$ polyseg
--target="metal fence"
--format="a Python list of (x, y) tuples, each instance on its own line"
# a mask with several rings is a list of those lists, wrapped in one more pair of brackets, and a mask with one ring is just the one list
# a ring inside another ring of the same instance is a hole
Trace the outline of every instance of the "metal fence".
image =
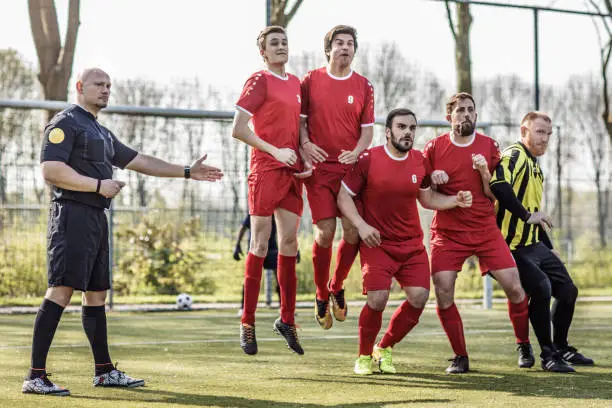
[[(123, 141), (140, 151), (174, 162), (187, 164), (204, 152), (208, 153), (208, 163), (221, 167), (225, 174), (223, 181), (216, 183), (195, 182), (190, 180), (153, 178), (127, 171), (117, 170), (115, 178), (126, 181), (127, 185), (114, 201), (110, 216), (113, 233), (113, 264), (117, 264), (123, 256), (133, 250), (132, 242), (117, 237), (122, 231), (134, 226), (148, 216), (160, 223), (178, 224), (196, 216), (208, 239), (207, 250), (220, 256), (229, 256), (236, 232), (246, 212), (247, 177), (249, 152), (247, 146), (232, 139), (230, 121), (234, 112), (130, 107), (116, 107), (107, 108), (99, 119)], [(0, 136), (0, 258), (0, 273), (3, 259), (30, 260), (24, 267), (44, 269), (45, 261), (44, 249), (49, 190), (41, 176), (38, 161), (41, 130), (44, 123), (44, 109), (61, 109), (67, 105), (60, 102), (36, 101), (0, 101), (0, 117), (14, 117), (10, 133)], [(562, 137), (557, 137), (542, 162), (545, 174), (552, 175), (547, 179), (545, 198), (561, 228), (554, 237), (562, 246), (568, 259), (574, 257), (576, 248), (571, 231), (576, 229), (576, 215), (572, 213), (572, 201), (576, 207), (576, 197), (568, 201), (572, 186), (578, 175), (563, 166), (564, 159)], [(421, 121), (416, 147), (421, 149), (426, 141), (447, 129), (447, 123), (442, 121)], [(516, 139), (516, 130), (504, 125), (481, 124), (483, 131), (497, 138), (503, 147)], [(313, 239), (309, 207), (305, 204), (300, 231), (302, 239)], [(375, 130), (374, 145), (384, 143), (384, 129), (379, 125)], [(428, 234), (431, 212), (424, 211), (422, 215), (423, 229)], [(490, 281), (485, 281), (485, 305), (490, 306)]]

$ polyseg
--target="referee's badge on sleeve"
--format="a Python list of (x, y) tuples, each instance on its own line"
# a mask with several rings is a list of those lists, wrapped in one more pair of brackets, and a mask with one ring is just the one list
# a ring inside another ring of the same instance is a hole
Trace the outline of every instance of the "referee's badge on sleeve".
[(50, 132), (48, 136), (50, 142), (54, 144), (58, 144), (62, 142), (65, 138), (65, 135), (62, 129), (58, 128), (53, 128)]

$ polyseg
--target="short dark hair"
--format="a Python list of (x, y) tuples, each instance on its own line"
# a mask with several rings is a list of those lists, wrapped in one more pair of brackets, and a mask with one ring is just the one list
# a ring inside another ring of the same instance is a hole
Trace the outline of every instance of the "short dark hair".
[(459, 102), (465, 99), (467, 99), (471, 100), (474, 105), (474, 109), (476, 106), (475, 101), (472, 95), (466, 92), (461, 92), (455, 94), (449, 98), (446, 104), (446, 115), (450, 115), (455, 107), (458, 103)]
[(258, 48), (261, 50), (265, 50), (266, 36), (272, 33), (281, 33), (286, 35), (286, 31), (283, 27), (279, 26), (267, 26), (260, 32), (257, 38), (257, 42)]
[(550, 117), (547, 113), (539, 111), (531, 111), (525, 115), (521, 121), (521, 126), (526, 125), (527, 125), (531, 122), (537, 119), (542, 119), (552, 124), (552, 121)]
[(328, 62), (330, 58), (329, 53), (331, 50), (331, 45), (335, 36), (339, 34), (348, 34), (352, 36), (354, 44), (355, 51), (357, 51), (358, 45), (357, 37), (357, 33), (356, 29), (350, 26), (346, 25), (337, 25), (330, 30), (324, 37), (324, 52)]
[(415, 114), (412, 110), (405, 108), (398, 108), (391, 110), (387, 116), (386, 121), (386, 128), (392, 129), (393, 119), (397, 116), (405, 116), (412, 115), (417, 122), (418, 122)]

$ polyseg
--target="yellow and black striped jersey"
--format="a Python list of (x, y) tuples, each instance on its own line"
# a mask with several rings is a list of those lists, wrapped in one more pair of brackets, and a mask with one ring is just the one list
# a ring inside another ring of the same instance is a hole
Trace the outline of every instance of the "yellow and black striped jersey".
[[(509, 184), (517, 198), (524, 208), (531, 213), (539, 211), (541, 207), (544, 177), (536, 157), (532, 155), (522, 143), (518, 142), (511, 145), (504, 150), (499, 164), (492, 175), (490, 183), (492, 187), (496, 184), (505, 182)], [(513, 214), (498, 201), (496, 205), (497, 223), (505, 239), (511, 250), (536, 243), (541, 241), (538, 225), (529, 225), (517, 215)]]

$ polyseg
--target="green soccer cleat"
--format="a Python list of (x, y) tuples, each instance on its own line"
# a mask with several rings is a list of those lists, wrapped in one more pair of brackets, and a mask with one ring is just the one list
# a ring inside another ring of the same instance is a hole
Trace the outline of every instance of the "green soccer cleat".
[(372, 357), (365, 355), (360, 355), (357, 359), (355, 363), (354, 369), (354, 373), (358, 375), (373, 375), (372, 366)]
[(372, 356), (373, 358), (374, 364), (378, 365), (379, 368), (382, 373), (391, 374), (398, 373), (392, 362), (392, 347), (380, 348), (377, 344), (374, 348)]

